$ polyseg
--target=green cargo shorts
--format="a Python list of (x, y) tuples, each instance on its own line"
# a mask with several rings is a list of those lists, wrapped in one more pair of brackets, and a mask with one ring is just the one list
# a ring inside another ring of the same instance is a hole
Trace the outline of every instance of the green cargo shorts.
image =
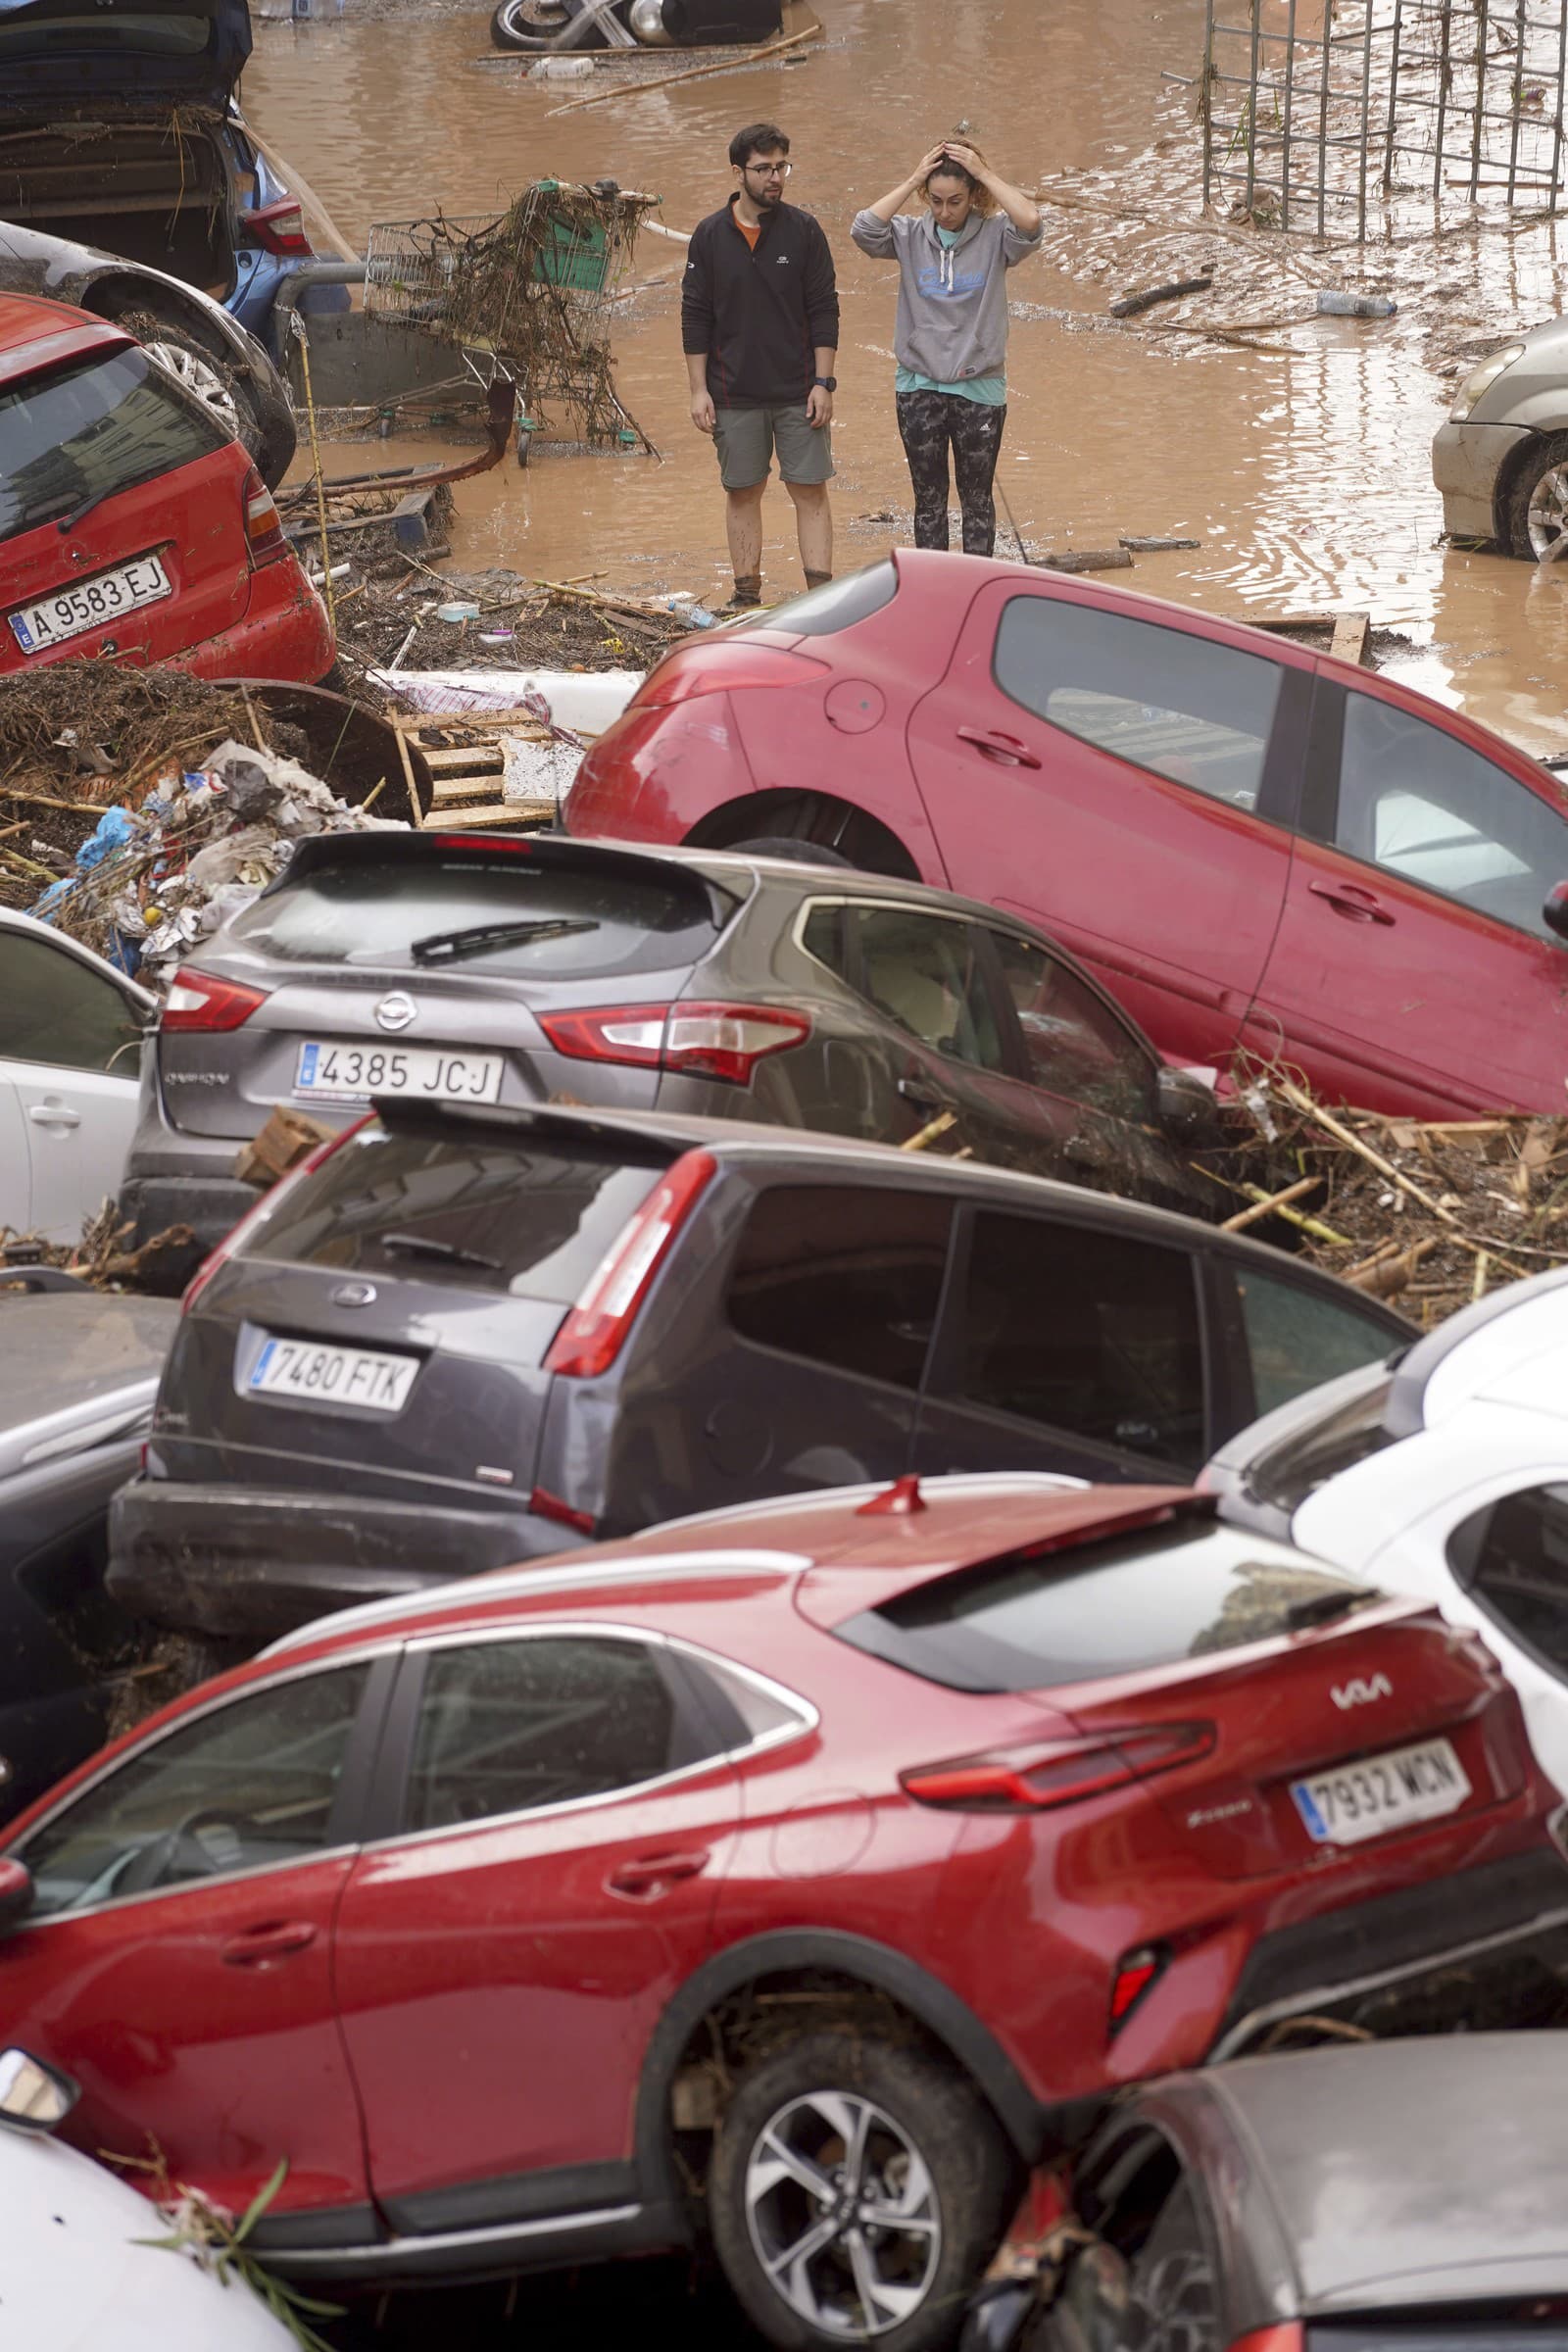
[(786, 483), (822, 484), (834, 476), (829, 426), (815, 427), (808, 422), (804, 402), (785, 407), (716, 408), (714, 437), (724, 490), (736, 491), (758, 486), (768, 478), (771, 457), (776, 450), (781, 479)]

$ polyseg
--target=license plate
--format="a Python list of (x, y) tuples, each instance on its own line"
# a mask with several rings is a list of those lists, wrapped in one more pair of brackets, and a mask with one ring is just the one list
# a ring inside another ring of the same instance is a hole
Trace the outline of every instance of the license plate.
[(1471, 1786), (1449, 1740), (1438, 1738), (1294, 1782), (1290, 1791), (1311, 1840), (1342, 1845), (1363, 1841), (1420, 1822), (1442, 1817), (1459, 1809), (1471, 1794)]
[(364, 1349), (283, 1340), (269, 1337), (249, 1376), (247, 1387), (251, 1394), (285, 1396), (313, 1402), (353, 1406), (393, 1414), (402, 1410), (419, 1367), (419, 1358)]
[(300, 1047), (294, 1090), (296, 1098), (363, 1102), (373, 1096), (495, 1102), (500, 1096), (504, 1065), (503, 1056), (421, 1048), (396, 1049), (308, 1041)]
[(173, 587), (159, 557), (150, 555), (63, 589), (9, 615), (10, 626), (24, 654), (32, 654), (89, 631), (135, 609), (170, 596)]

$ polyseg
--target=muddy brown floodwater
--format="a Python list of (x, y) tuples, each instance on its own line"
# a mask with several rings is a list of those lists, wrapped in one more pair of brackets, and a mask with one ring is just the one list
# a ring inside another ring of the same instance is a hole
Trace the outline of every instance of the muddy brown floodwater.
[[(1568, 232), (1554, 223), (1325, 253), (1280, 237), (1216, 237), (1199, 220), (1199, 153), (1189, 91), (1161, 76), (1198, 71), (1203, 0), (818, 0), (829, 43), (794, 63), (751, 68), (551, 119), (583, 85), (531, 79), (490, 48), (486, 6), (315, 0), (343, 14), (258, 24), (243, 102), (264, 137), (300, 168), (343, 229), (360, 239), (374, 220), (496, 211), (529, 177), (613, 178), (661, 193), (665, 222), (685, 229), (728, 193), (725, 146), (735, 125), (760, 116), (782, 121), (795, 144), (790, 195), (824, 220), (838, 259), (844, 318), (835, 437), (840, 568), (881, 553), (909, 498), (892, 402), (895, 273), (853, 249), (847, 223), (962, 116), (996, 166), (1022, 184), (1054, 187), (1045, 253), (1014, 272), (1007, 429), (1000, 480), (1033, 548), (1104, 547), (1123, 533), (1195, 537), (1197, 552), (1140, 557), (1128, 583), (1218, 612), (1363, 609), (1415, 641), (1398, 673), (1538, 751), (1568, 751), (1568, 570), (1443, 548), (1428, 453), (1466, 331), (1494, 340), (1560, 308)], [(645, 238), (615, 342), (621, 393), (663, 458), (550, 455), (460, 486), (453, 558), (466, 568), (502, 563), (546, 578), (603, 567), (615, 581), (726, 593), (721, 508), (711, 448), (688, 423), (678, 329), (679, 248)], [(1208, 257), (1217, 262), (1215, 294), (1119, 330), (1105, 317), (1114, 295), (1177, 275)], [(1393, 287), (1400, 310), (1386, 323), (1315, 318), (1315, 286), (1353, 280)], [(776, 594), (799, 580), (786, 501), (776, 488), (767, 504), (766, 580)], [(1191, 323), (1266, 318), (1250, 348), (1190, 332)]]

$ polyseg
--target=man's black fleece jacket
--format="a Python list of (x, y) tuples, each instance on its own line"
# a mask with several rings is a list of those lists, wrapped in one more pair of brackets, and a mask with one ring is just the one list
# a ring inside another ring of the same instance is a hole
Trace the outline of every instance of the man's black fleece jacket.
[(717, 408), (781, 407), (805, 403), (815, 372), (815, 349), (838, 347), (839, 309), (833, 261), (825, 234), (813, 217), (787, 204), (763, 215), (755, 253), (733, 219), (733, 196), (728, 207), (702, 220), (693, 233), (683, 283), (682, 327), (684, 352), (708, 355), (707, 389)]

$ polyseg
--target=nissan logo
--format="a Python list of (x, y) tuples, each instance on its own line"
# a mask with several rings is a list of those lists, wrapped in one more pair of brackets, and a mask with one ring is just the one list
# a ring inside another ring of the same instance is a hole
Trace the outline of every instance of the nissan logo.
[(378, 1294), (374, 1284), (364, 1281), (351, 1281), (339, 1285), (331, 1295), (332, 1303), (343, 1308), (356, 1308), (373, 1303)]
[(382, 999), (374, 1007), (374, 1019), (382, 1030), (391, 1033), (399, 1033), (410, 1027), (417, 1018), (417, 1007), (411, 996), (402, 991), (395, 991)]

